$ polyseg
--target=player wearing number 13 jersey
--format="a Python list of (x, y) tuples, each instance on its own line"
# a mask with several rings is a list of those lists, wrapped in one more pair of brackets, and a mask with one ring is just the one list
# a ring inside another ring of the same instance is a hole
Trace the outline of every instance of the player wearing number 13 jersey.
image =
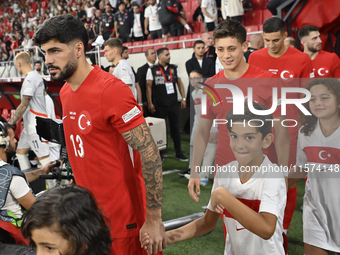
[[(141, 111), (128, 86), (111, 74), (103, 71), (97, 66), (93, 67), (88, 64), (85, 58), (84, 46), (88, 42), (87, 34), (81, 21), (71, 15), (62, 15), (49, 19), (35, 35), (35, 43), (41, 45), (41, 49), (46, 52), (45, 58), (53, 80), (59, 81), (66, 80), (65, 84), (61, 90), (60, 95), (63, 107), (63, 118), (65, 137), (68, 154), (77, 185), (87, 188), (92, 192), (104, 214), (111, 221), (112, 254), (127, 255), (146, 254), (139, 241), (139, 233), (152, 232), (154, 246), (149, 247), (148, 253), (156, 253), (162, 245), (162, 241), (166, 246), (164, 227), (161, 218), (162, 194), (162, 173), (160, 156), (146, 124)], [(130, 150), (128, 144), (135, 150)], [(145, 176), (145, 187), (143, 182)]]

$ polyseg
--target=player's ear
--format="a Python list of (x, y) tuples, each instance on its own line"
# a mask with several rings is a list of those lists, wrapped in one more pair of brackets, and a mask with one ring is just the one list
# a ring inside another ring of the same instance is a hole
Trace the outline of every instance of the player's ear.
[(288, 36), (288, 34), (286, 30), (283, 35), (284, 37), (285, 40)]
[(263, 149), (267, 149), (271, 144), (273, 142), (274, 136), (272, 133), (268, 133), (270, 134), (267, 134), (264, 138), (262, 142), (263, 143), (262, 147)]
[(245, 41), (242, 46), (243, 48), (243, 50), (245, 53), (248, 49), (249, 44), (248, 41)]
[(83, 43), (81, 42), (79, 42), (75, 44), (75, 53), (78, 59), (79, 58), (81, 57), (84, 52), (84, 47), (85, 47)]

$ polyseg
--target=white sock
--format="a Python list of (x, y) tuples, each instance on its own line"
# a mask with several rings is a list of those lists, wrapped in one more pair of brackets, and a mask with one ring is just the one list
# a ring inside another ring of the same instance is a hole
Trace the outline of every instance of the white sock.
[(20, 154), (16, 154), (20, 167), (21, 171), (23, 171), (31, 168), (31, 166), (27, 155)]
[(190, 146), (190, 152), (189, 163), (189, 167), (187, 168), (191, 169), (193, 154), (193, 146)]
[[(214, 161), (215, 157), (215, 153), (217, 145), (216, 143), (208, 143), (206, 149), (203, 159), (202, 165), (202, 169), (208, 169), (209, 166), (213, 166)], [(201, 178), (208, 178), (209, 176), (209, 172), (207, 171), (203, 172), (200, 175)]]

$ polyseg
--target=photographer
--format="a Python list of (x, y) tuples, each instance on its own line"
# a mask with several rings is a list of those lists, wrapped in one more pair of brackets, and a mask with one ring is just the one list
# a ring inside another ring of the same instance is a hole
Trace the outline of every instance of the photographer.
[(48, 174), (51, 168), (55, 164), (49, 163), (42, 168), (34, 171), (24, 173), (17, 168), (7, 164), (7, 152), (14, 151), (15, 149), (16, 141), (14, 134), (13, 126), (9, 125), (2, 117), (0, 120), (0, 181), (2, 184), (0, 188), (0, 227), (10, 233), (15, 239), (17, 243), (26, 244), (25, 240), (20, 235), (21, 218), (25, 209), (28, 210), (36, 199), (31, 191), (28, 183), (37, 179), (40, 174)]

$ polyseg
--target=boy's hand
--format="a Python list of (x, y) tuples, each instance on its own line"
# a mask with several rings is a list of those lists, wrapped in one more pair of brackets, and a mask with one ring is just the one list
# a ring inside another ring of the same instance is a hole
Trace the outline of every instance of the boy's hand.
[(217, 205), (214, 209), (215, 212), (218, 213), (223, 214), (224, 209), (225, 209), (222, 204), (217, 204)]
[(145, 249), (147, 252), (148, 246), (150, 244), (150, 240), (151, 238), (149, 234), (147, 233), (145, 233), (145, 234), (141, 236), (141, 247)]
[[(200, 194), (200, 176), (196, 173), (192, 172), (190, 178), (188, 185), (189, 195), (190, 193), (191, 198), (197, 202), (199, 202), (199, 197), (198, 197)], [(196, 188), (196, 193), (195, 191)]]

